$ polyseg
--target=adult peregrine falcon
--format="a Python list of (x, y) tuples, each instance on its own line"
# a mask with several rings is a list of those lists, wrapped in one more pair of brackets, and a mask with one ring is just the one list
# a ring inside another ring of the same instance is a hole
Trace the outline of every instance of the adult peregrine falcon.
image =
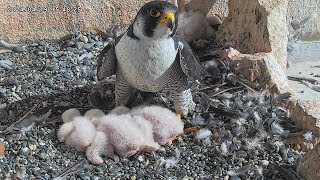
[(188, 79), (199, 79), (207, 74), (201, 66), (198, 60), (187, 43), (176, 35), (178, 23), (177, 14), (177, 8), (175, 5), (165, 1), (151, 1), (142, 6), (135, 18), (133, 23), (129, 27), (125, 33), (117, 38), (114, 42), (106, 46), (101, 53), (98, 62), (98, 69), (97, 76), (99, 81), (116, 73), (115, 97), (117, 105), (126, 105), (132, 94), (134, 88), (146, 92), (164, 92), (169, 94), (173, 102), (177, 115), (181, 115), (186, 116), (189, 112), (193, 110), (195, 105), (192, 99), (192, 95), (188, 83)]

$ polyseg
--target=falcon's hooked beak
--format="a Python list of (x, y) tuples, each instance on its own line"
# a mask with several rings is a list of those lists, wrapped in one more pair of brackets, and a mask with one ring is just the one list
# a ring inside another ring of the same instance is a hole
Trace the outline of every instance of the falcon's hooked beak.
[(168, 12), (164, 14), (160, 20), (160, 24), (164, 27), (166, 27), (170, 29), (172, 31), (175, 25), (175, 17), (174, 13), (170, 12)]

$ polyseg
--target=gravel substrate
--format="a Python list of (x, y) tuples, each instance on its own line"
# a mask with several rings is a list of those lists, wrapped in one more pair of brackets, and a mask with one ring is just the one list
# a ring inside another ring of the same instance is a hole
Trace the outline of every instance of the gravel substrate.
[[(285, 140), (290, 133), (300, 132), (298, 128), (288, 122), (288, 113), (281, 102), (287, 98), (285, 95), (275, 98), (267, 91), (253, 93), (248, 91), (246, 87), (240, 85), (232, 77), (230, 69), (222, 63), (204, 63), (212, 73), (212, 77), (207, 78), (199, 88), (194, 88), (195, 100), (198, 103), (196, 113), (184, 119), (187, 127), (195, 126), (202, 130), (197, 133), (185, 133), (171, 146), (164, 146), (161, 151), (153, 153), (144, 153), (128, 158), (117, 157), (111, 158), (105, 158), (105, 162), (98, 166), (91, 165), (85, 161), (84, 154), (75, 151), (57, 140), (56, 133), (61, 124), (59, 117), (62, 111), (70, 107), (77, 107), (84, 111), (92, 107), (87, 98), (90, 93), (92, 84), (97, 84), (95, 77), (96, 62), (95, 58), (98, 53), (110, 40), (91, 34), (74, 33), (71, 39), (66, 40), (62, 43), (65, 48), (61, 49), (55, 41), (43, 41), (31, 42), (27, 52), (16, 53), (10, 52), (0, 54), (0, 89), (0, 113), (2, 134), (0, 140), (5, 146), (5, 154), (0, 157), (0, 179), (51, 179), (55, 177), (71, 179), (181, 179), (221, 179), (225, 180), (252, 179), (287, 179), (283, 172), (287, 172), (296, 177), (295, 168), (298, 160), (303, 153), (297, 149), (293, 149)], [(108, 88), (106, 98), (112, 101), (114, 94), (114, 79), (105, 82)], [(209, 52), (203, 52), (211, 49), (208, 47), (198, 52), (200, 56)], [(113, 108), (115, 102), (109, 102), (106, 112)], [(202, 60), (217, 58), (213, 55), (206, 55)], [(8, 127), (21, 118), (21, 123)], [(160, 98), (156, 97), (152, 99), (159, 102)], [(68, 169), (77, 164), (73, 170)], [(171, 104), (163, 103), (170, 108)]]

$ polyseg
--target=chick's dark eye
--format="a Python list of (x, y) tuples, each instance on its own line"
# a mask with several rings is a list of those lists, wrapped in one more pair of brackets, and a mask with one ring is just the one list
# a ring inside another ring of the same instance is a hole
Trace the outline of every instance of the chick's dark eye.
[(159, 17), (160, 16), (160, 12), (159, 11), (154, 9), (150, 9), (149, 13), (151, 15), (149, 16), (155, 17)]

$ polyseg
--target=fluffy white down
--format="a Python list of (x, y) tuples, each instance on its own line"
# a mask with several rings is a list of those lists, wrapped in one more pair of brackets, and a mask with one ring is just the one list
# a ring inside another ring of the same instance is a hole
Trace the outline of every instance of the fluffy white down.
[(116, 108), (112, 109), (109, 113), (109, 114), (113, 114), (118, 115), (125, 114), (131, 111), (130, 110), (130, 109), (124, 106), (117, 106)]
[(88, 118), (96, 127), (99, 124), (100, 120), (105, 114), (102, 110), (98, 109), (90, 109), (92, 110), (88, 110), (84, 115), (84, 117)]
[(66, 123), (74, 120), (75, 117), (80, 117), (81, 115), (79, 111), (80, 110), (74, 109), (76, 108), (72, 108), (67, 110), (61, 115), (61, 117), (64, 123)]
[(140, 131), (143, 132), (144, 135), (146, 139), (146, 145), (148, 149), (152, 150), (156, 150), (160, 148), (159, 144), (154, 141), (153, 135), (153, 131), (151, 122), (148, 121), (141, 116), (133, 116), (132, 119), (139, 127)]
[(169, 109), (158, 106), (146, 106), (144, 107), (140, 107), (133, 109), (132, 110), (132, 114), (135, 115), (140, 115), (150, 122), (152, 123), (154, 134), (154, 140), (159, 143), (162, 144), (166, 144), (170, 138), (174, 137), (179, 134), (182, 134), (183, 132), (184, 123), (170, 110)]
[(75, 117), (74, 121), (68, 123), (73, 123), (74, 127), (73, 131), (65, 138), (65, 144), (69, 145), (69, 146), (74, 148), (78, 150), (78, 151), (82, 151), (85, 150), (86, 147), (90, 145), (94, 138), (96, 133), (96, 128), (87, 118), (83, 117)]
[(130, 156), (133, 149), (135, 153), (136, 152), (140, 150), (144, 147), (146, 143), (146, 139), (142, 131), (140, 131), (139, 126), (132, 120), (132, 116), (130, 115), (106, 115), (101, 119), (100, 124), (97, 128), (97, 130), (102, 131), (106, 133), (110, 140), (110, 142), (114, 147), (117, 154), (121, 156)]

